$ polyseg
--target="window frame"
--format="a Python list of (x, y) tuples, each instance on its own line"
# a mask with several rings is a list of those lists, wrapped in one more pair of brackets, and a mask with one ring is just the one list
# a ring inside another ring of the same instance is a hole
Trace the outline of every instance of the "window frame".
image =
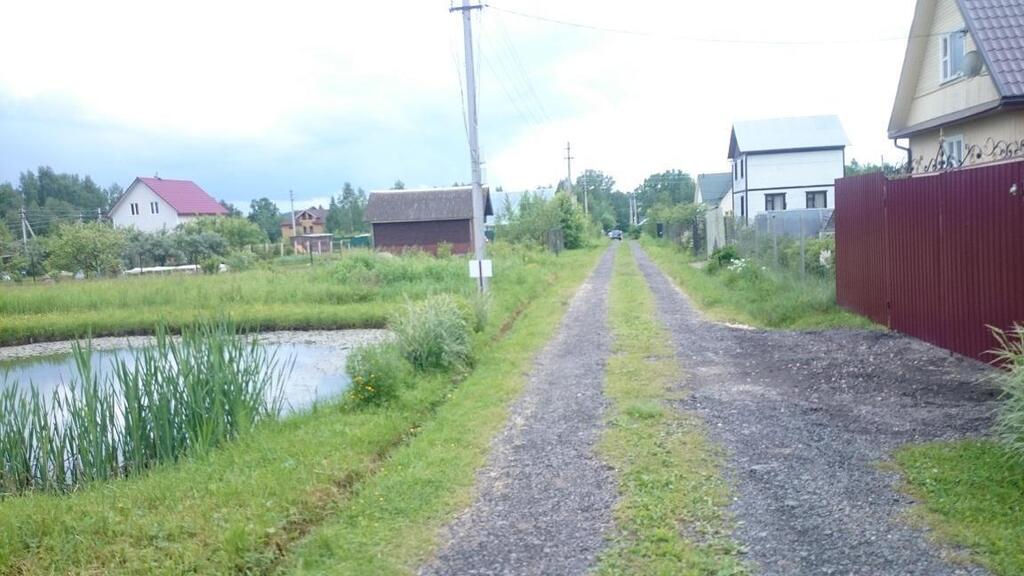
[[(808, 209), (828, 209), (828, 190), (813, 190), (805, 192), (805, 207)], [(810, 203), (811, 198), (817, 196), (820, 195), (823, 199), (823, 206), (811, 206)]]
[[(965, 144), (963, 134), (958, 134), (951, 136), (943, 136), (942, 141), (942, 145), (943, 155), (946, 160), (947, 166), (949, 165), (948, 160), (951, 157), (956, 156), (956, 166), (963, 166), (965, 159)], [(950, 145), (958, 146), (958, 150), (954, 148), (959, 154), (951, 154), (949, 149)]]
[(137, 202), (133, 202), (131, 203), (130, 204), (130, 211), (131, 215), (135, 216), (140, 215), (140, 208), (138, 203)]
[[(775, 193), (773, 194), (764, 194), (765, 204), (765, 212), (786, 211), (787, 209), (787, 193)], [(781, 197), (782, 205), (781, 209), (775, 208), (775, 201)], [(772, 200), (772, 208), (768, 208), (769, 200)]]
[[(955, 64), (957, 59), (954, 55), (954, 46), (959, 45), (961, 52), (959, 56), (961, 64), (966, 53), (966, 31), (962, 29), (958, 29), (947, 33), (941, 36), (939, 45), (940, 51), (939, 65), (940, 73), (940, 84), (944, 84), (952, 82), (964, 77), (963, 71), (956, 68)], [(959, 42), (955, 41), (959, 36)]]
[(151, 214), (155, 215), (159, 215), (159, 202), (155, 201), (151, 201), (150, 204)]

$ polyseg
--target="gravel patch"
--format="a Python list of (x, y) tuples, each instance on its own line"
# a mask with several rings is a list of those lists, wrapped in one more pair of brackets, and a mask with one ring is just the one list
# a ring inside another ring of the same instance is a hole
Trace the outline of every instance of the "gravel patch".
[(711, 438), (727, 449), (727, 473), (737, 495), (731, 509), (738, 523), (734, 536), (746, 548), (748, 558), (762, 574), (887, 574), (916, 575), (985, 574), (980, 568), (949, 561), (951, 551), (939, 548), (922, 529), (910, 525), (903, 515), (913, 501), (899, 491), (899, 478), (879, 466), (895, 448), (908, 443), (960, 438), (984, 433), (989, 428), (997, 391), (978, 382), (991, 373), (985, 365), (949, 353), (907, 336), (877, 331), (839, 330), (804, 332), (770, 331), (731, 327), (706, 320), (637, 245), (631, 246), (655, 295), (659, 314), (672, 334), (681, 361), (687, 371), (688, 396), (680, 408), (699, 414), (707, 424)]
[(514, 404), (505, 430), (494, 440), (488, 462), (477, 477), (477, 501), (448, 527), (439, 557), (421, 570), (421, 574), (583, 574), (591, 567), (605, 544), (605, 535), (612, 525), (611, 510), (617, 497), (611, 472), (595, 452), (607, 403), (603, 396), (605, 365), (610, 352), (611, 337), (607, 325), (607, 297), (614, 253), (609, 249), (590, 278), (576, 294), (555, 337), (538, 357), (522, 397)]
[[(390, 337), (390, 332), (386, 330), (376, 330), (359, 329), (353, 330), (318, 331), (277, 331), (258, 334), (260, 341), (269, 344), (304, 344), (336, 348), (340, 350), (348, 350), (363, 344), (377, 342)], [(68, 340), (0, 347), (0, 361), (34, 357), (71, 354), (74, 341)], [(151, 344), (155, 341), (152, 336), (121, 336), (92, 338), (91, 343), (94, 350), (109, 350), (143, 346)]]

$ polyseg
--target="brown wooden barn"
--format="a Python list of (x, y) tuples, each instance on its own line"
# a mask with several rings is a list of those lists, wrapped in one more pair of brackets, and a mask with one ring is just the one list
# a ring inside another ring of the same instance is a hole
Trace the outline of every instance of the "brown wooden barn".
[[(436, 253), (439, 243), (448, 243), (453, 253), (462, 255), (473, 251), (472, 188), (468, 186), (442, 189), (378, 191), (370, 193), (364, 219), (372, 225), (373, 241), (375, 249), (396, 253), (414, 249)], [(484, 191), (484, 209), (485, 217), (493, 215), (489, 191), (485, 186)]]

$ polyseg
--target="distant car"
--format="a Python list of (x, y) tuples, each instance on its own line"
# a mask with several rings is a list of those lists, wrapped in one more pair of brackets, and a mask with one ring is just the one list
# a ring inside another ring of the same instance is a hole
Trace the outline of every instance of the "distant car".
[(620, 240), (620, 242), (623, 238), (623, 232), (620, 230), (613, 230), (609, 232), (608, 233), (608, 237), (611, 239), (616, 240)]

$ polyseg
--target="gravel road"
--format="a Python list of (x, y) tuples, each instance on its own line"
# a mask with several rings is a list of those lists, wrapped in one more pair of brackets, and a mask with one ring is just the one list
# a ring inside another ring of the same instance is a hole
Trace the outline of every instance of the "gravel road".
[(637, 245), (631, 246), (656, 297), (658, 312), (673, 336), (691, 393), (681, 407), (699, 414), (707, 424), (712, 438), (727, 449), (727, 474), (737, 493), (732, 509), (738, 523), (735, 536), (745, 549), (759, 574), (824, 574), (917, 575), (984, 574), (979, 568), (946, 561), (948, 555), (900, 516), (912, 502), (898, 491), (898, 478), (878, 467), (895, 448), (907, 443), (976, 435), (988, 429), (995, 391), (977, 383), (988, 371), (980, 363), (954, 356), (909, 337), (884, 332), (843, 330), (812, 332), (761, 331), (725, 326), (705, 320)]
[(489, 461), (477, 478), (477, 501), (447, 528), (446, 542), (435, 561), (422, 569), (421, 574), (540, 574), (562, 575), (585, 573), (604, 546), (606, 533), (612, 525), (611, 512), (616, 496), (612, 473), (593, 451), (601, 429), (606, 402), (602, 394), (605, 366), (610, 350), (611, 337), (607, 325), (607, 301), (614, 251), (607, 251), (595, 271), (576, 294), (555, 338), (544, 348), (530, 374), (526, 390), (513, 407), (505, 431), (495, 439)]

